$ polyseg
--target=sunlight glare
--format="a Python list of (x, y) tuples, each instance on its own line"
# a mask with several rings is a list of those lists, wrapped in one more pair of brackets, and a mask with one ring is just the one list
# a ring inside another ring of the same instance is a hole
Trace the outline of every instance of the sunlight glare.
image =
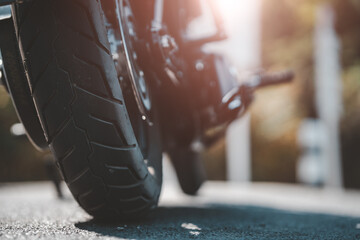
[(247, 20), (252, 15), (253, 9), (257, 9), (258, 6), (260, 1), (254, 0), (215, 0), (215, 2), (219, 9), (220, 14), (223, 16), (225, 22), (231, 23), (235, 20)]
[(216, 2), (222, 15), (225, 16), (229, 15), (233, 15), (237, 12), (237, 8), (236, 7), (238, 4), (239, 0), (216, 0)]

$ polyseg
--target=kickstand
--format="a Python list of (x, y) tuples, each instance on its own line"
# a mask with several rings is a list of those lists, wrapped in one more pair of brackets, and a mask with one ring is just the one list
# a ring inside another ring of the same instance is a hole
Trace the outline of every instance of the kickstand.
[(65, 198), (64, 197), (61, 186), (62, 180), (61, 176), (57, 167), (55, 163), (55, 161), (51, 154), (49, 154), (44, 157), (44, 162), (46, 170), (48, 177), (52, 182), (56, 190), (58, 198), (61, 199)]

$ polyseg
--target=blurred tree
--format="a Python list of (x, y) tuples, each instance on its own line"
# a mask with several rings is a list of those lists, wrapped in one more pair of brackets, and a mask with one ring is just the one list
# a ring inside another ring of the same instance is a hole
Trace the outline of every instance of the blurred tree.
[(341, 128), (342, 154), (345, 185), (352, 188), (360, 188), (360, 148), (357, 146), (360, 141), (360, 31), (359, 27), (360, 19), (360, 2), (356, 0), (333, 0), (337, 16), (337, 25), (336, 27), (342, 41), (342, 53), (343, 75), (343, 80), (344, 86), (343, 90), (344, 106), (344, 115), (342, 121)]
[(337, 31), (341, 39), (342, 45), (343, 80), (344, 86), (344, 114), (341, 128), (342, 144), (342, 154), (344, 165), (345, 184), (349, 187), (360, 187), (360, 148), (357, 147), (357, 143), (360, 139), (360, 31), (359, 27), (360, 19), (360, 2), (356, 0), (268, 0), (263, 2), (263, 66), (268, 69), (276, 69), (284, 67), (290, 67), (296, 72), (297, 76), (295, 83), (290, 86), (265, 90), (258, 94), (258, 98), (252, 111), (253, 116), (252, 125), (252, 139), (254, 167), (254, 180), (268, 180), (295, 181), (294, 170), (298, 155), (296, 136), (299, 122), (304, 118), (316, 118), (317, 114), (314, 103), (313, 39), (315, 11), (318, 4), (326, 2), (333, 5), (336, 12), (337, 26)]
[(297, 132), (299, 124), (304, 117), (317, 117), (314, 103), (313, 68), (313, 40), (314, 12), (317, 1), (289, 0), (271, 0), (263, 1), (262, 32), (262, 51), (263, 67), (268, 70), (278, 70), (284, 68), (293, 69), (296, 73), (296, 78), (293, 84), (287, 86), (275, 87), (263, 90), (257, 94), (257, 98), (252, 110), (252, 145), (253, 167), (253, 177), (255, 181), (271, 181), (296, 182), (296, 162), (299, 156), (299, 150), (297, 144)]

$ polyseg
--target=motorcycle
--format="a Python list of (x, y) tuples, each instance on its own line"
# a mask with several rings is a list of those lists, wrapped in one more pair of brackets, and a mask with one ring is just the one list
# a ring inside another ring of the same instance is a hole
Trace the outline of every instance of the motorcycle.
[(28, 138), (38, 150), (51, 149), (63, 178), (75, 199), (84, 210), (96, 218), (138, 218), (157, 206), (162, 184), (162, 153), (167, 152), (174, 166), (181, 186), (185, 193), (192, 195), (196, 193), (205, 179), (200, 152), (221, 138), (230, 123), (243, 115), (251, 104), (254, 91), (261, 87), (290, 81), (294, 77), (290, 71), (271, 74), (258, 73), (241, 84), (223, 55), (205, 52), (202, 47), (208, 43), (226, 40), (226, 35), (222, 21), (212, 1), (205, 1), (207, 9), (213, 19), (215, 32), (209, 35), (198, 37), (191, 36), (191, 27), (196, 19), (203, 15), (204, 1), (196, 0), (45, 0), (0, 0), (0, 47), (4, 63), (3, 82), (11, 97), (18, 115), (26, 130)]

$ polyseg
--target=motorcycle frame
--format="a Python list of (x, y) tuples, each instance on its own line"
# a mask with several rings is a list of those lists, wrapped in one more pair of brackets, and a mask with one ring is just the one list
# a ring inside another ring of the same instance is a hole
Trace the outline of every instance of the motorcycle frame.
[[(171, 7), (169, 0), (167, 6), (155, 8), (155, 13), (157, 9), (166, 9), (162, 18), (163, 24), (167, 30), (175, 39), (178, 44), (178, 58), (183, 60), (176, 75), (180, 84), (171, 84), (169, 78), (162, 78), (168, 83), (163, 83), (163, 89), (161, 92), (161, 102), (165, 102), (168, 106), (162, 106), (165, 110), (162, 115), (164, 130), (163, 132), (168, 133), (165, 138), (167, 142), (173, 145), (188, 146), (195, 142), (201, 143), (206, 146), (210, 145), (220, 137), (224, 135), (227, 124), (223, 122), (235, 120), (233, 119), (227, 119), (224, 121), (220, 121), (221, 118), (219, 110), (223, 97), (232, 89), (238, 86), (237, 78), (230, 73), (230, 66), (222, 55), (205, 53), (202, 49), (202, 46), (208, 43), (225, 40), (227, 38), (221, 16), (216, 10), (215, 3), (209, 0), (211, 10), (215, 21), (215, 26), (217, 30), (215, 34), (204, 38), (190, 41), (186, 39), (185, 34), (187, 26), (183, 21), (184, 15), (180, 15), (188, 12), (190, 4), (200, 3), (200, 0), (195, 1), (191, 0), (185, 1), (181, 0), (171, 1)], [(212, 130), (210, 129), (221, 128), (220, 134), (216, 134), (209, 137), (207, 133)], [(155, 0), (155, 2), (161, 2), (164, 4), (163, 0)], [(157, 22), (156, 26), (161, 25)]]

